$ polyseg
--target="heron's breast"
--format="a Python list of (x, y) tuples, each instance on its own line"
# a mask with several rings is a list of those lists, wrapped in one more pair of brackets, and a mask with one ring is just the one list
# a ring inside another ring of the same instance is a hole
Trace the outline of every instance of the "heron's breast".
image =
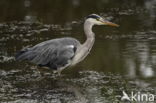
[(86, 48), (81, 48), (77, 49), (77, 50), (74, 57), (73, 58), (71, 62), (71, 65), (74, 65), (80, 62), (84, 59), (85, 59), (85, 58), (89, 53), (90, 49)]

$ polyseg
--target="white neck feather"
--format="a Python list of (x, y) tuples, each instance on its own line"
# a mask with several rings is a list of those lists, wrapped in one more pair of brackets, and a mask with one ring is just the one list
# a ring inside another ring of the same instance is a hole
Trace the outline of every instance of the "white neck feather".
[(77, 63), (81, 61), (87, 56), (91, 49), (94, 43), (95, 39), (94, 33), (92, 32), (92, 28), (94, 24), (89, 20), (86, 20), (84, 24), (84, 31), (87, 38), (87, 40), (83, 43), (85, 44), (81, 44), (83, 45), (79, 48), (78, 49), (75, 55), (75, 57), (74, 57), (72, 62), (71, 65), (75, 65)]
[(92, 21), (86, 20), (84, 24), (84, 31), (87, 38), (87, 39), (83, 45), (89, 49), (91, 49), (94, 43), (95, 39), (95, 35), (92, 30), (93, 25), (95, 25), (91, 22)]
[(88, 20), (86, 20), (84, 24), (84, 31), (87, 38), (87, 39), (90, 38), (94, 38), (94, 34), (95, 35), (92, 31), (92, 28), (94, 24)]

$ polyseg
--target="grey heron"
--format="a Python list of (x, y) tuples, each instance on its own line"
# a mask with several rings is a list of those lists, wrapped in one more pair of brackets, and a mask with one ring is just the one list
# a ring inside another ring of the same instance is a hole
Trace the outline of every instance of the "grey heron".
[(51, 69), (55, 70), (60, 74), (62, 70), (69, 66), (72, 66), (78, 63), (84, 59), (89, 53), (94, 43), (95, 39), (95, 35), (92, 31), (93, 24), (94, 25), (108, 25), (116, 27), (120, 26), (116, 24), (108, 21), (96, 14), (92, 14), (88, 16), (87, 16), (85, 21), (84, 24), (84, 32), (86, 36), (86, 41), (82, 44), (77, 40), (76, 39), (71, 37), (59, 38), (46, 41), (40, 43), (34, 46), (29, 48), (25, 48), (18, 52), (15, 57), (17, 61), (18, 60), (27, 60), (31, 62), (36, 64), (41, 67), (47, 67)]

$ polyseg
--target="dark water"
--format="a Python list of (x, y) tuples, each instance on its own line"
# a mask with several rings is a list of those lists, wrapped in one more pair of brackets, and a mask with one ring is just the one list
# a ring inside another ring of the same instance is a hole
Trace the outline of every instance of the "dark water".
[[(129, 95), (132, 91), (137, 92), (156, 94), (156, 34), (156, 0), (97, 0), (99, 1), (91, 0), (31, 0), (0, 0), (0, 78), (0, 102), (3, 103), (122, 103), (121, 98), (123, 90)], [(112, 21), (120, 25), (120, 27), (116, 28), (101, 26), (95, 26), (93, 29), (96, 35), (96, 39), (95, 44), (87, 58), (76, 66), (65, 69), (62, 74), (62, 77), (58, 77), (49, 70), (44, 70), (42, 74), (34, 65), (27, 62), (18, 62), (14, 60), (14, 54), (19, 50), (27, 46), (31, 46), (43, 41), (55, 38), (68, 36), (75, 37), (83, 43), (85, 39), (83, 31), (83, 25), (84, 17), (92, 13), (99, 14), (107, 19)], [(143, 103), (150, 103), (145, 101)], [(137, 101), (132, 103), (138, 103)]]

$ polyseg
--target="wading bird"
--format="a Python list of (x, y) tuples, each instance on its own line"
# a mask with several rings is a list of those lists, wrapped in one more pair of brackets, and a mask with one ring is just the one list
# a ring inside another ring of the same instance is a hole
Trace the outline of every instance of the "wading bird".
[(72, 66), (78, 63), (84, 59), (89, 53), (94, 43), (95, 39), (95, 35), (92, 31), (93, 24), (94, 25), (108, 25), (118, 27), (119, 25), (113, 23), (108, 21), (96, 14), (90, 14), (86, 19), (84, 23), (84, 31), (87, 39), (86, 40), (83, 44), (80, 44), (80, 42), (74, 38), (69, 37), (61, 38), (54, 39), (42, 42), (30, 48), (26, 48), (18, 52), (15, 57), (17, 61), (18, 60), (27, 60), (31, 62), (36, 64), (41, 67), (47, 67), (51, 69), (55, 70), (60, 74), (62, 70), (69, 66)]

